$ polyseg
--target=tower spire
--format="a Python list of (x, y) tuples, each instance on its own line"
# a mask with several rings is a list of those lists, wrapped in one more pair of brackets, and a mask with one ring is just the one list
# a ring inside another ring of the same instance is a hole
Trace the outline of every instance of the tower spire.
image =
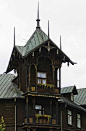
[(14, 28), (14, 48), (15, 46), (15, 26)]
[(38, 6), (37, 17), (37, 21), (36, 19), (37, 23), (37, 27), (35, 28), (40, 28), (40, 24), (39, 13), (39, 3), (38, 1)]
[(60, 50), (62, 50), (61, 41), (61, 35), (60, 38)]
[(49, 37), (49, 19), (48, 21), (48, 39)]

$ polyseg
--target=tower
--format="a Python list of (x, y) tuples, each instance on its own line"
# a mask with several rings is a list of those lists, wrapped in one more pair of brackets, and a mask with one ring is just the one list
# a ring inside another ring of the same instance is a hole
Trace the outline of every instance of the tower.
[(15, 43), (15, 34), (14, 37), (14, 45), (12, 53), (6, 72), (7, 73), (14, 69), (17, 72), (18, 76), (13, 79), (12, 80), (12, 81), (17, 88), (18, 90), (23, 92), (22, 96), (24, 97), (20, 99), (20, 97), (16, 98), (16, 100), (15, 105), (18, 106), (16, 111), (18, 115), (17, 116), (16, 121), (17, 119), (16, 127), (19, 128), (19, 123), (18, 118), (19, 119), (21, 114), (22, 114), (21, 119), (22, 123), (20, 127), (23, 128), (20, 130), (39, 131), (39, 130), (44, 131), (42, 130), (48, 131), (52, 130), (52, 131), (56, 130), (60, 130), (61, 126), (60, 117), (60, 111), (59, 102), (58, 100), (62, 97), (60, 92), (61, 88), (61, 71), (62, 63), (69, 63), (73, 65), (76, 64), (62, 51), (61, 46), (61, 36), (60, 39), (60, 48), (50, 39), (49, 30), (49, 23), (48, 26), (48, 35), (45, 34), (40, 27), (39, 10), (39, 4), (38, 2), (37, 22), (37, 26), (34, 32), (30, 38), (25, 45), (26, 46), (16, 46)]

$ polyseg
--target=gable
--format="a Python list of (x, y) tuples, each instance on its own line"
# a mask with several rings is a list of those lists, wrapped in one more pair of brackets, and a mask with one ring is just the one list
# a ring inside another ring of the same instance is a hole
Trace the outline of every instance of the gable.
[[(61, 57), (61, 62), (63, 63), (68, 62), (68, 67), (70, 62), (73, 66), (75, 63), (60, 49), (59, 49), (57, 45), (39, 28), (36, 28), (35, 32), (33, 33), (31, 37), (27, 42), (25, 46), (14, 46), (10, 60), (7, 68), (6, 73), (7, 73), (13, 69), (15, 69), (18, 65), (18, 63), (26, 58), (32, 53), (41, 47), (45, 46), (44, 47), (48, 50), (46, 51), (50, 51), (48, 49), (48, 46), (50, 49), (50, 50), (55, 48), (56, 49), (55, 52), (58, 52)], [(49, 47), (49, 43), (47, 42), (50, 42), (50, 47)]]

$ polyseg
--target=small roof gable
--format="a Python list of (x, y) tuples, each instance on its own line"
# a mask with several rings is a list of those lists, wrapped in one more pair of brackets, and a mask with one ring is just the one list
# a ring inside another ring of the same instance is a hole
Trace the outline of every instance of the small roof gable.
[[(84, 89), (77, 89), (77, 95), (74, 95), (74, 102), (79, 104), (80, 105), (86, 105), (86, 88), (82, 88)], [(65, 93), (72, 93), (72, 91), (75, 91), (74, 86), (69, 86), (71, 87), (67, 87), (61, 88), (61, 92), (62, 94)]]
[(7, 98), (5, 99), (12, 98), (16, 98), (14, 97), (19, 98), (23, 98), (22, 94), (24, 93), (22, 92), (18, 89), (17, 85), (12, 82), (13, 78), (14, 80), (14, 75), (10, 74), (1, 74), (0, 77), (0, 99), (4, 99)]

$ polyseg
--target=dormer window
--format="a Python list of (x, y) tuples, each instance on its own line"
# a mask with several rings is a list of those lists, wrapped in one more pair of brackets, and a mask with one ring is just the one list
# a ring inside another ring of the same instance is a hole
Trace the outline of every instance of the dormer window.
[(46, 77), (47, 79), (46, 75), (47, 77), (46, 73), (41, 72), (37, 72), (37, 82), (39, 83), (46, 84)]
[(74, 96), (72, 92), (71, 95), (71, 101), (74, 101)]

